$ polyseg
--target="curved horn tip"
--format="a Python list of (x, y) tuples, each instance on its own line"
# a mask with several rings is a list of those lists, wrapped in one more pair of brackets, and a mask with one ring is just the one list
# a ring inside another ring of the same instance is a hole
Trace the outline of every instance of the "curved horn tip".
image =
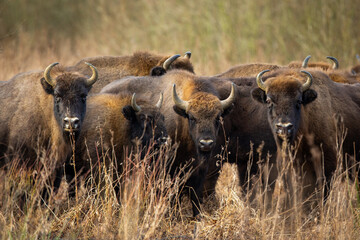
[(84, 63), (90, 67), (92, 71), (92, 75), (87, 81), (87, 85), (90, 86), (94, 84), (98, 79), (98, 72), (96, 68), (97, 67), (95, 67), (90, 63), (88, 62), (86, 62)]
[(162, 105), (163, 101), (163, 94), (161, 91), (159, 99), (156, 105), (155, 106), (160, 109)]
[(301, 72), (306, 74), (308, 76), (307, 80), (302, 86), (302, 91), (308, 90), (311, 86), (313, 81), (313, 77), (312, 74), (311, 74), (308, 72), (304, 70), (301, 70)]
[(95, 68), (92, 64), (88, 62), (83, 62), (87, 65)]
[(55, 66), (59, 64), (59, 62), (55, 62), (53, 63), (48, 66), (47, 67), (44, 72), (47, 72), (45, 71), (50, 70)]
[(263, 81), (262, 80), (262, 75), (265, 74), (265, 73), (271, 71), (267, 69), (268, 70), (264, 70), (259, 73), (256, 78), (256, 80), (258, 87), (264, 91), (266, 91), (266, 87)]
[(172, 97), (175, 104), (175, 105), (183, 110), (187, 111), (188, 104), (189, 104), (188, 102), (183, 100), (177, 95), (176, 88), (176, 84), (173, 84), (173, 86)]
[(231, 91), (227, 99), (221, 101), (221, 105), (223, 109), (224, 110), (231, 106), (235, 100), (236, 96), (235, 95), (235, 85), (232, 81), (231, 86)]
[(135, 95), (136, 97), (136, 93), (133, 93), (131, 100), (131, 104), (132, 108), (136, 111), (134, 112), (138, 112), (141, 111), (141, 107), (137, 105)]
[(192, 53), (189, 51), (186, 52), (184, 57), (185, 57), (189, 59), (191, 58)]
[(303, 68), (307, 68), (308, 66), (308, 62), (311, 57), (311, 55), (308, 55), (304, 60), (301, 67)]
[(168, 70), (170, 66), (175, 60), (181, 56), (180, 54), (175, 54), (177, 55), (174, 55), (168, 58), (163, 64), (163, 68), (166, 70)]
[(59, 64), (59, 62), (57, 62), (50, 64), (44, 71), (44, 77), (47, 82), (51, 85), (54, 86), (55, 82), (54, 81), (51, 77), (50, 73), (53, 67)]
[(338, 69), (339, 68), (339, 64), (338, 60), (334, 57), (330, 56), (327, 56), (326, 58), (331, 60), (332, 62), (333, 60), (333, 65), (332, 69)]

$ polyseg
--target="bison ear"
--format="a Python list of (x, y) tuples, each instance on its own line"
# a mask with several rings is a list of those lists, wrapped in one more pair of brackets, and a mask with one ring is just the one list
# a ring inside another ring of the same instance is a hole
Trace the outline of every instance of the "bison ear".
[(53, 94), (54, 92), (53, 86), (48, 83), (43, 76), (40, 80), (41, 82), (41, 84), (47, 94)]
[(166, 72), (166, 70), (161, 66), (155, 66), (157, 67), (153, 67), (150, 72), (150, 76), (161, 76), (165, 74)]
[(255, 100), (261, 103), (266, 103), (266, 94), (263, 90), (259, 88), (256, 88), (251, 91), (252, 97)]
[(175, 105), (174, 104), (173, 108), (176, 113), (181, 116), (185, 118), (188, 118), (188, 115), (185, 110), (184, 110), (180, 108)]
[(302, 100), (302, 104), (305, 105), (312, 102), (313, 101), (317, 98), (317, 93), (316, 91), (312, 89), (309, 89), (303, 92)]
[(122, 113), (126, 119), (130, 121), (134, 121), (136, 119), (136, 115), (135, 111), (132, 106), (128, 105), (122, 108)]

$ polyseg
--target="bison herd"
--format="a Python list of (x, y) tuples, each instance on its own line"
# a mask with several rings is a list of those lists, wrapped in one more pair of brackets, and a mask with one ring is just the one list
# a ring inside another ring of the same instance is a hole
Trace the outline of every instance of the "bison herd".
[[(360, 159), (360, 125), (357, 121), (360, 114), (360, 65), (347, 69), (340, 69), (338, 61), (333, 57), (326, 57), (333, 62), (309, 62), (310, 55), (302, 62), (292, 62), (285, 66), (270, 64), (255, 63), (236, 66), (223, 73), (213, 76), (199, 76), (194, 73), (190, 51), (183, 55), (165, 56), (144, 52), (138, 52), (130, 56), (108, 56), (83, 59), (73, 66), (61, 67), (51, 64), (43, 71), (21, 73), (6, 81), (0, 81), (0, 165), (4, 170), (17, 157), (21, 159), (23, 167), (35, 169), (44, 153), (55, 163), (48, 180), (57, 188), (64, 166), (69, 183), (77, 176), (74, 171), (85, 174), (100, 159), (117, 159), (117, 170), (120, 175), (126, 147), (131, 148), (135, 143), (145, 147), (151, 145), (157, 149), (170, 140), (178, 144), (176, 158), (169, 168), (169, 174), (175, 174), (176, 170), (188, 163), (191, 174), (184, 186), (189, 190), (194, 217), (199, 214), (204, 190), (213, 191), (221, 167), (217, 163), (219, 154), (226, 147), (228, 162), (237, 164), (240, 184), (245, 185), (250, 176), (259, 174), (262, 163), (250, 164), (249, 155), (252, 150), (262, 148), (258, 158), (266, 158), (270, 166), (268, 173), (268, 187), (272, 192), (283, 165), (292, 162), (308, 196), (323, 185), (326, 198), (333, 174), (342, 159), (351, 159), (354, 168)], [(288, 179), (284, 179), (285, 187), (291, 188)], [(339, 139), (342, 130), (344, 139)], [(339, 142), (343, 143), (339, 151)], [(71, 166), (73, 160), (76, 167)]]

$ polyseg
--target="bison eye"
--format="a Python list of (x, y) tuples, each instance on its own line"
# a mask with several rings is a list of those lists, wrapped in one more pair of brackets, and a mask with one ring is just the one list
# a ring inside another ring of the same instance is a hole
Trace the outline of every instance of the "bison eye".
[(301, 100), (298, 100), (296, 104), (296, 108), (299, 109), (300, 109), (302, 102)]
[(139, 117), (140, 120), (142, 121), (146, 121), (146, 119), (147, 119), (145, 115), (141, 114)]
[(81, 95), (81, 99), (83, 103), (85, 103), (87, 98), (87, 95), (83, 94), (85, 95)]
[(61, 97), (59, 96), (55, 96), (54, 99), (55, 97), (55, 102), (59, 103), (61, 101)]
[(189, 116), (189, 119), (190, 123), (195, 123), (196, 121), (196, 120), (193, 116)]
[(266, 100), (267, 105), (268, 104), (272, 103), (272, 102), (271, 98), (267, 97)]

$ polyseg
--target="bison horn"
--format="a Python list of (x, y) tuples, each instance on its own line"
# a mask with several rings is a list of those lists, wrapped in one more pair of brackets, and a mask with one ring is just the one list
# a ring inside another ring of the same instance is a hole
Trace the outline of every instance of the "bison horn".
[(338, 60), (334, 57), (330, 56), (327, 56), (326, 58), (331, 60), (332, 62), (333, 60), (333, 64), (332, 69), (338, 69), (339, 68), (339, 64)]
[(176, 59), (180, 57), (180, 55), (178, 54), (174, 55), (173, 56), (168, 58), (163, 64), (163, 68), (166, 70), (168, 70), (170, 66)]
[(136, 93), (133, 93), (131, 100), (131, 105), (135, 112), (139, 112), (141, 111), (141, 107), (136, 104), (136, 100), (135, 97)]
[(231, 91), (229, 97), (226, 99), (221, 101), (221, 105), (223, 109), (224, 110), (231, 106), (232, 104), (235, 100), (235, 85), (233, 82), (231, 85)]
[(51, 77), (50, 73), (51, 73), (52, 68), (58, 64), (60, 63), (56, 62), (51, 64), (45, 69), (44, 73), (44, 77), (46, 81), (47, 82), (52, 86), (54, 87), (55, 86), (55, 82)]
[(188, 59), (192, 58), (191, 57), (191, 53), (192, 52), (188, 51), (186, 52), (184, 57)]
[(311, 55), (308, 55), (304, 60), (302, 64), (302, 68), (307, 68), (308, 66), (308, 62), (311, 57)]
[(359, 54), (356, 54), (356, 57), (359, 62), (360, 62), (360, 58)]
[(160, 109), (162, 105), (163, 101), (163, 93), (160, 93), (160, 97), (156, 105), (155, 106)]
[(181, 99), (180, 98), (177, 94), (176, 91), (176, 86), (177, 85), (173, 84), (173, 95), (172, 93), (173, 100), (176, 106), (186, 111), (189, 104), (188, 102)]
[(307, 90), (311, 87), (313, 81), (313, 77), (312, 76), (309, 72), (303, 70), (300, 72), (307, 74), (308, 76), (306, 81), (302, 86), (302, 90), (303, 92)]
[(265, 73), (271, 71), (269, 70), (264, 70), (258, 74), (256, 78), (256, 80), (258, 87), (264, 91), (266, 91), (266, 87), (263, 81), (262, 80), (262, 75)]
[(87, 64), (92, 70), (92, 75), (87, 81), (87, 86), (89, 86), (89, 87), (93, 85), (98, 79), (98, 72), (96, 68), (91, 64), (87, 62), (84, 63)]

